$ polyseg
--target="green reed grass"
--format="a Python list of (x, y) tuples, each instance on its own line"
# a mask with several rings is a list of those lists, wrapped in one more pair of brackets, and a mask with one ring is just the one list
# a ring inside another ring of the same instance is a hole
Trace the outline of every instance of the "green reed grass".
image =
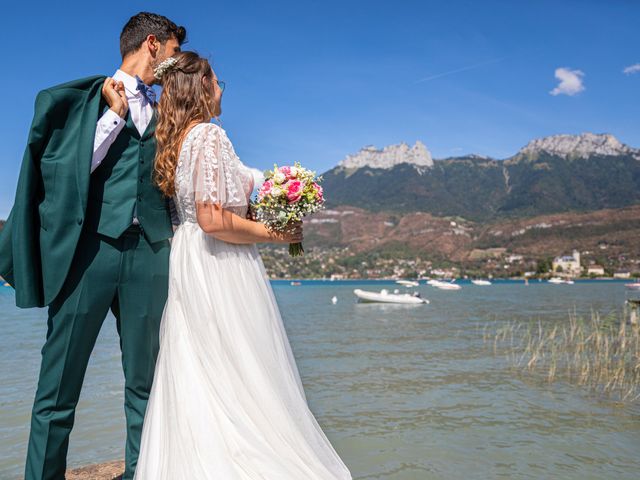
[(640, 397), (640, 330), (637, 325), (626, 324), (626, 313), (621, 320), (614, 315), (603, 317), (596, 312), (592, 312), (590, 319), (585, 319), (574, 313), (570, 313), (566, 322), (544, 323), (540, 321), (536, 323), (517, 321), (501, 324), (493, 329), (487, 324), (483, 330), (483, 338), (486, 344), (492, 344), (495, 355), (505, 355), (510, 363), (515, 368), (541, 376), (551, 383), (558, 380), (580, 385), (616, 398), (624, 402), (636, 402)]

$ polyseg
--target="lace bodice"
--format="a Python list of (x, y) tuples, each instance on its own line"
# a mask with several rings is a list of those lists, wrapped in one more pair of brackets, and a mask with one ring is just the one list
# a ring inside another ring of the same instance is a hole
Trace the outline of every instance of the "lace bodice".
[(175, 185), (176, 193), (174, 199), (180, 223), (197, 222), (196, 213), (196, 202), (211, 203), (218, 203), (223, 207), (242, 217), (246, 215), (250, 196), (254, 186), (254, 178), (251, 170), (242, 163), (236, 154), (226, 132), (219, 126), (209, 123), (201, 123), (192, 128), (183, 141), (176, 168)]

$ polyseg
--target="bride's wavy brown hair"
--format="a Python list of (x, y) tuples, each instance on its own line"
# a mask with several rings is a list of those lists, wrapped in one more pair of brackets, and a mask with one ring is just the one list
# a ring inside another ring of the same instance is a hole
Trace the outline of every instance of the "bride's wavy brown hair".
[(211, 91), (203, 82), (203, 77), (211, 78), (213, 74), (212, 69), (208, 61), (194, 52), (184, 51), (173, 56), (177, 61), (174, 66), (164, 73), (160, 82), (163, 89), (157, 110), (158, 118), (156, 129), (157, 150), (155, 159), (154, 176), (155, 181), (160, 190), (167, 196), (172, 196), (175, 192), (175, 174), (181, 143), (188, 127), (194, 122), (208, 122), (214, 115), (215, 108), (214, 99)]

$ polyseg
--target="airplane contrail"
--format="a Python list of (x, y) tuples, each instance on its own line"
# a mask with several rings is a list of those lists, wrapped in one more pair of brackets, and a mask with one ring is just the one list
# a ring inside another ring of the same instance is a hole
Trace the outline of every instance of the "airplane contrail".
[(507, 57), (498, 58), (469, 66), (445, 72), (429, 76), (418, 80), (414, 82), (416, 84), (421, 83), (439, 78), (453, 74), (462, 72), (474, 69), (479, 68), (486, 65), (497, 63), (507, 58)]

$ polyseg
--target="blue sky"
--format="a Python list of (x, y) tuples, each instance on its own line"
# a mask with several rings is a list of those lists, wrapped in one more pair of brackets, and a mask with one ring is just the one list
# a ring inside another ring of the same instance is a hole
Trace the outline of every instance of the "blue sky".
[[(99, 73), (111, 75), (119, 65), (118, 37), (128, 17), (143, 9), (158, 12), (187, 27), (189, 42), (186, 46), (210, 58), (219, 77), (227, 82), (221, 120), (244, 163), (261, 169), (298, 160), (321, 173), (336, 165), (344, 156), (370, 144), (378, 146), (422, 140), (436, 158), (472, 153), (504, 158), (512, 155), (532, 138), (559, 133), (609, 132), (631, 146), (640, 147), (640, 72), (623, 74), (624, 69), (640, 63), (640, 2), (632, 0), (583, 1), (330, 1), (302, 0), (289, 2), (201, 1), (179, 2), (139, 2), (13, 2), (3, 8), (4, 53), (0, 89), (4, 94), (0, 125), (0, 218), (6, 217), (11, 206), (35, 96), (40, 89), (75, 78)], [(550, 93), (559, 86), (557, 70), (566, 80), (557, 96)]]

